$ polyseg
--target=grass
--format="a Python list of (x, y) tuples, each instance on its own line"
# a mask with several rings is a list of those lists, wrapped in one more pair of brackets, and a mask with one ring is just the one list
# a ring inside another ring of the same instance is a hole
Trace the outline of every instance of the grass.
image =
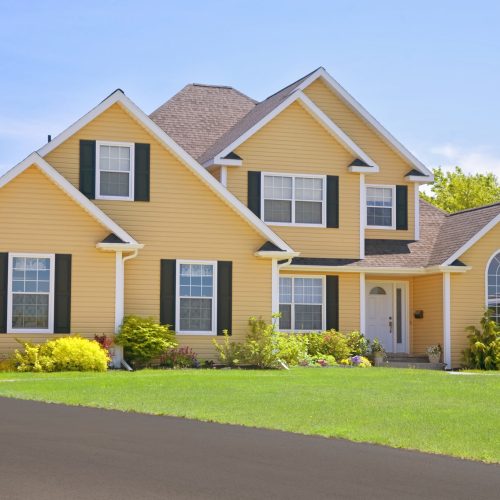
[(0, 396), (162, 415), (170, 415), (206, 421), (235, 424), (374, 443), (490, 462), (500, 463), (500, 376), (475, 374), (467, 376), (453, 376), (447, 373), (419, 370), (375, 369), (297, 369), (289, 371), (196, 370), (178, 370), (170, 371), (148, 370), (133, 372), (35, 374), (0, 373)]

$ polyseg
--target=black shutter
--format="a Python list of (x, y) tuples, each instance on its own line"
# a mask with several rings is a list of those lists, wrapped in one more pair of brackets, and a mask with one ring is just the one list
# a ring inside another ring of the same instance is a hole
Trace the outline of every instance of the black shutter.
[(71, 285), (72, 263), (72, 256), (69, 254), (55, 254), (55, 290), (54, 297), (55, 301), (54, 306), (54, 333), (70, 333), (71, 327)]
[(95, 199), (96, 165), (96, 141), (82, 140), (80, 142), (80, 169), (79, 188), (82, 193), (90, 199)]
[(176, 259), (161, 259), (160, 280), (160, 323), (164, 325), (169, 325), (173, 331), (175, 328), (175, 313), (176, 291)]
[(328, 175), (327, 180), (326, 217), (326, 224), (328, 228), (339, 228), (339, 176), (332, 176)]
[(261, 172), (248, 171), (248, 189), (247, 187), (248, 200), (247, 204), (249, 209), (258, 217), (261, 218)]
[(326, 329), (328, 330), (332, 329), (339, 330), (339, 276), (326, 276)]
[(408, 230), (408, 187), (403, 185), (397, 185), (396, 188), (396, 230)]
[(0, 253), (0, 333), (6, 333), (7, 329), (7, 307), (8, 285), (8, 253)]
[(150, 144), (141, 144), (135, 143), (135, 159), (134, 163), (135, 168), (134, 177), (134, 197), (135, 201), (150, 201)]
[(223, 331), (227, 330), (230, 335), (232, 332), (232, 261), (218, 261), (217, 268), (217, 335), (223, 335)]

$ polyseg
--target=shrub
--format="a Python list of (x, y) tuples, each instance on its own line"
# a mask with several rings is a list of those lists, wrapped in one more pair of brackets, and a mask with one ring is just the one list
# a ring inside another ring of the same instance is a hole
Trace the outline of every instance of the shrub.
[(212, 343), (216, 349), (219, 361), (223, 364), (232, 367), (236, 366), (240, 363), (241, 359), (242, 351), (242, 344), (230, 341), (230, 337), (228, 331), (224, 330), (224, 335), (223, 340), (220, 344), (216, 339), (212, 339)]
[(282, 333), (277, 333), (276, 338), (276, 348), (278, 351), (278, 358), (289, 365), (296, 365), (308, 355), (308, 346), (307, 335), (302, 335)]
[(355, 356), (357, 355), (362, 356), (366, 356), (370, 351), (370, 342), (363, 334), (358, 331), (352, 331), (346, 335), (346, 341), (349, 348), (351, 352), (351, 356)]
[(69, 336), (46, 342), (47, 343), (35, 345), (28, 343), (24, 344), (24, 352), (15, 351), (15, 362), (18, 371), (29, 372), (84, 371), (106, 371), (109, 360), (109, 355), (97, 342), (76, 336)]
[(113, 344), (113, 338), (109, 337), (104, 334), (102, 335), (96, 335), (94, 336), (94, 340), (100, 344), (103, 349), (108, 350), (110, 349)]
[(252, 317), (249, 321), (250, 331), (242, 348), (242, 352), (243, 360), (248, 363), (263, 368), (270, 368), (279, 366), (279, 352), (277, 339), (278, 335), (274, 322), (268, 325), (263, 319), (257, 319)]
[(187, 347), (174, 348), (170, 349), (165, 353), (160, 356), (159, 362), (160, 366), (170, 368), (197, 368), (199, 364), (197, 357), (197, 355), (191, 348), (186, 346)]
[(124, 320), (119, 333), (115, 339), (115, 343), (123, 346), (125, 358), (133, 363), (147, 364), (154, 358), (159, 356), (167, 350), (177, 346), (177, 342), (175, 338), (175, 333), (170, 330), (168, 326), (161, 325), (155, 322), (153, 318), (145, 318), (137, 316), (127, 316)]
[(366, 358), (366, 357), (357, 355), (341, 360), (341, 365), (352, 366), (363, 368), (367, 368), (372, 366), (371, 362)]
[(466, 368), (489, 370), (500, 370), (500, 327), (496, 322), (492, 320), (491, 311), (486, 311), (480, 322), (481, 329), (471, 326), (467, 327), (469, 343), (469, 347), (463, 351), (464, 364)]
[(321, 334), (323, 338), (320, 350), (317, 354), (329, 355), (333, 357), (338, 360), (343, 359), (349, 356), (351, 352), (350, 348), (347, 342), (346, 336), (339, 332), (335, 330), (329, 330)]

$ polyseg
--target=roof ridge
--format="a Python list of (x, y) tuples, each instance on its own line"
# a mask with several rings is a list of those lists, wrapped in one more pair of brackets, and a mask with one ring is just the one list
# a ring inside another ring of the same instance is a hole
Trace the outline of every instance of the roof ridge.
[(476, 207), (474, 207), (467, 209), (462, 210), (447, 214), (447, 217), (449, 217), (460, 214), (475, 211), (493, 207), (494, 206), (500, 206), (500, 201), (489, 204)]
[(277, 91), (265, 98), (263, 102), (284, 91), (288, 88), (293, 86), (295, 85), (302, 80), (304, 80), (317, 71), (324, 68), (323, 66), (319, 66), (319, 67), (315, 69), (309, 73), (304, 76), (301, 77)]

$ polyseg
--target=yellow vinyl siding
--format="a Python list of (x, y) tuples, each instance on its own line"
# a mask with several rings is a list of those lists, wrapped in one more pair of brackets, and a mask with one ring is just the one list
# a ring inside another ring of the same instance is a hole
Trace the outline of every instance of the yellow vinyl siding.
[[(71, 331), (91, 338), (96, 333), (112, 334), (114, 330), (115, 296), (115, 254), (99, 252), (94, 246), (110, 232), (105, 229), (55, 185), (36, 167), (32, 166), (0, 190), (0, 251), (12, 253), (66, 253), (72, 255), (72, 290)], [(0, 334), (0, 354), (5, 355), (19, 346), (15, 339), (41, 341), (55, 336), (48, 334)]]
[(404, 177), (413, 167), (399, 156), (392, 148), (388, 146), (372, 128), (355, 112), (351, 109), (322, 82), (318, 79), (305, 89), (304, 93), (326, 114), (360, 147), (380, 166), (380, 173), (366, 174), (365, 179), (366, 184), (373, 184), (408, 185), (408, 231), (366, 229), (366, 238), (385, 239), (414, 239), (414, 218), (415, 212), (413, 183), (407, 183)]
[[(413, 300), (411, 312), (413, 326), (412, 345), (412, 353), (417, 354), (426, 354), (426, 348), (431, 345), (439, 344), (443, 347), (443, 284), (443, 277), (441, 273), (440, 274), (418, 277), (413, 277)], [(412, 312), (416, 310), (423, 310), (425, 316), (421, 319), (415, 319)]]
[[(46, 160), (74, 184), (78, 186), (79, 152), (79, 140), (84, 139), (147, 143), (151, 144), (151, 202), (131, 202), (94, 200), (97, 205), (145, 247), (139, 251), (139, 256), (125, 263), (125, 313), (159, 317), (160, 299), (160, 259), (228, 260), (233, 262), (233, 338), (240, 341), (247, 334), (248, 317), (261, 316), (269, 320), (271, 315), (271, 261), (256, 258), (253, 253), (264, 243), (264, 239), (159, 143), (125, 111), (118, 105), (114, 105), (47, 156)], [(214, 358), (214, 352), (210, 336), (190, 336), (179, 336), (179, 342), (192, 348), (203, 358)]]
[(485, 287), (486, 271), (486, 265), (493, 254), (500, 250), (500, 223), (488, 233), (459, 258), (467, 265), (473, 268), (465, 273), (451, 274), (451, 329), (452, 367), (460, 366), (462, 359), (461, 353), (468, 345), (466, 327), (472, 325), (478, 326), (483, 313), (486, 309), (486, 291)]
[(236, 153), (243, 158), (243, 167), (228, 167), (228, 189), (247, 205), (247, 171), (255, 171), (300, 174), (338, 175), (340, 196), (340, 228), (295, 227), (271, 226), (274, 231), (304, 256), (328, 257), (359, 257), (359, 176), (347, 172), (347, 166), (353, 159), (352, 155), (341, 145), (297, 103), (293, 103), (254, 135), (236, 149)]
[(337, 273), (306, 271), (295, 271), (284, 268), (280, 271), (280, 276), (291, 276), (295, 275), (306, 276), (320, 276), (335, 275), (339, 277), (339, 330), (343, 332), (348, 332), (360, 329), (360, 286), (359, 288), (360, 280), (359, 274), (353, 273)]

